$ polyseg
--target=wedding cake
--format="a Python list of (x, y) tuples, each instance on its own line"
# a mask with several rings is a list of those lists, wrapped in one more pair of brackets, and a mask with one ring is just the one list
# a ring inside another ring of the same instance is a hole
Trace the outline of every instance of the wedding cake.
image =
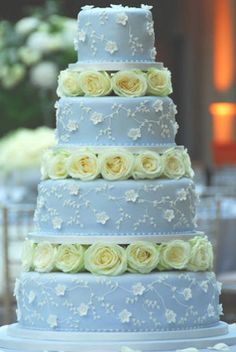
[(186, 148), (175, 145), (175, 138), (178, 128), (175, 118), (177, 111), (172, 99), (168, 97), (172, 92), (171, 74), (162, 64), (155, 61), (156, 55), (153, 19), (150, 6), (142, 5), (139, 9), (113, 5), (108, 8), (83, 7), (78, 17), (79, 27), (75, 43), (79, 60), (60, 73), (57, 92), (60, 99), (56, 104), (57, 116), (57, 145), (45, 154), (42, 161), (42, 181), (39, 186), (34, 232), (29, 234), (24, 246), (22, 257), (23, 272), (15, 287), (18, 323), (0, 329), (0, 350), (5, 351), (123, 352), (142, 351), (169, 351), (190, 348), (192, 352), (198, 349), (234, 350), (236, 342), (236, 328), (218, 320), (223, 308), (218, 304), (221, 287), (212, 271), (213, 265), (213, 249), (206, 236), (196, 230), (195, 215), (197, 197), (192, 179), (193, 173)]

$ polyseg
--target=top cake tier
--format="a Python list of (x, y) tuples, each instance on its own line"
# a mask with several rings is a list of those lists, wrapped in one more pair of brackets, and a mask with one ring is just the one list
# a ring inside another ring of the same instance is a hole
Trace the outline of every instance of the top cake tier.
[(154, 32), (154, 25), (152, 15), (150, 11), (151, 7), (143, 5), (141, 8), (133, 8), (111, 5), (111, 8), (95, 8), (92, 6), (85, 6), (78, 15), (79, 27), (78, 33), (75, 41), (79, 62), (94, 62), (98, 63), (107, 62), (137, 62), (154, 63), (156, 55), (156, 50), (154, 46), (155, 39)]

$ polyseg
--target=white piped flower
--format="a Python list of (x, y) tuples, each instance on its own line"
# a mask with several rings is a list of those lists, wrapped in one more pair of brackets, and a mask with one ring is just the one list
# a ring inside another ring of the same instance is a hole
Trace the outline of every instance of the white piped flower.
[(113, 54), (117, 51), (118, 51), (118, 48), (116, 42), (112, 41), (108, 41), (106, 44), (105, 49), (105, 51), (110, 52), (108, 53)]
[(130, 191), (126, 191), (125, 196), (125, 200), (128, 202), (136, 202), (139, 196), (139, 194), (134, 190), (128, 190)]
[(213, 305), (211, 304), (209, 304), (207, 309), (208, 317), (213, 317), (215, 315), (215, 311)]
[(94, 5), (86, 5), (82, 7), (81, 6), (81, 10), (84, 10), (82, 11), (86, 10), (90, 10), (94, 8)]
[(49, 315), (48, 319), (47, 320), (48, 325), (52, 328), (57, 327), (58, 323), (57, 322), (57, 316), (55, 315)]
[(78, 130), (79, 126), (78, 122), (75, 120), (69, 120), (67, 124), (66, 129), (70, 132), (74, 132), (74, 131)]
[(78, 32), (78, 40), (82, 42), (85, 42), (86, 38), (86, 33), (82, 30)]
[(92, 124), (96, 125), (104, 121), (104, 117), (102, 113), (95, 112), (91, 115), (90, 120), (94, 123)]
[(150, 58), (153, 60), (155, 60), (157, 53), (157, 51), (155, 47), (152, 49), (151, 48), (150, 54)]
[(126, 309), (125, 309), (123, 310), (119, 313), (119, 318), (122, 323), (127, 323), (129, 322), (132, 315), (133, 314)]
[(58, 284), (55, 288), (56, 295), (59, 296), (63, 296), (65, 295), (66, 287), (65, 285)]
[(164, 218), (169, 222), (171, 222), (175, 217), (174, 211), (171, 209), (167, 209), (164, 213)]
[(126, 26), (126, 25), (128, 21), (128, 17), (126, 13), (124, 12), (122, 12), (118, 14), (116, 18), (116, 23), (118, 24), (122, 24), (120, 25)]
[(229, 351), (229, 346), (227, 344), (223, 343), (219, 343), (211, 347), (208, 347), (209, 350), (224, 351)]
[(208, 287), (209, 289), (208, 285), (208, 281), (204, 280), (206, 281), (202, 281), (200, 284), (200, 286), (205, 293), (209, 292), (208, 291)]
[(166, 319), (169, 324), (171, 323), (175, 323), (176, 321), (176, 314), (173, 310), (167, 309), (165, 313), (165, 315)]
[(219, 294), (221, 294), (222, 288), (222, 283), (218, 281), (217, 282), (217, 289)]
[(141, 4), (141, 8), (145, 10), (152, 10), (153, 8), (154, 7), (146, 4)]
[(83, 303), (81, 303), (78, 309), (79, 315), (82, 316), (86, 316), (88, 312), (89, 308), (89, 306)]
[(145, 291), (145, 287), (141, 284), (143, 283), (141, 283), (140, 282), (132, 286), (132, 291), (135, 297), (136, 296), (142, 296)]
[(160, 110), (162, 113), (163, 109), (163, 101), (159, 99), (157, 99), (153, 105), (153, 109), (154, 107), (155, 112), (159, 112)]
[(29, 304), (33, 303), (34, 299), (35, 301), (36, 295), (34, 291), (30, 291), (28, 296), (28, 300)]
[(104, 224), (102, 225), (106, 224), (106, 222), (110, 219), (108, 215), (107, 216), (106, 212), (100, 212), (102, 213), (97, 213), (96, 216), (97, 223)]
[(118, 8), (122, 8), (123, 7), (122, 4), (114, 5), (116, 4), (111, 4), (110, 7), (112, 8), (116, 8), (114, 9)]
[(185, 189), (182, 189), (177, 192), (178, 198), (180, 201), (183, 201), (187, 199), (187, 193)]
[(131, 129), (130, 129), (128, 133), (128, 137), (135, 141), (139, 138), (141, 138), (141, 132), (140, 128), (133, 128)]
[(173, 113), (176, 115), (178, 112), (177, 107), (178, 106), (174, 104), (173, 107)]
[(68, 190), (70, 195), (78, 195), (80, 191), (80, 186), (75, 183), (72, 183), (74, 184), (70, 184), (68, 187)]
[(192, 297), (192, 290), (189, 288), (185, 288), (183, 291), (183, 295), (185, 300), (187, 301), (191, 299)]
[(173, 126), (174, 130), (174, 134), (176, 135), (177, 133), (179, 128), (179, 124), (175, 121), (175, 122)]
[(218, 307), (218, 314), (221, 315), (219, 316), (224, 315), (223, 309), (223, 305), (221, 304), (219, 304)]
[(148, 23), (147, 21), (147, 26), (146, 26), (149, 37), (150, 36), (154, 35), (154, 22), (153, 21), (149, 21)]
[(56, 230), (56, 229), (60, 230), (62, 226), (63, 220), (61, 218), (57, 217), (56, 217), (52, 219), (52, 224), (54, 229)]

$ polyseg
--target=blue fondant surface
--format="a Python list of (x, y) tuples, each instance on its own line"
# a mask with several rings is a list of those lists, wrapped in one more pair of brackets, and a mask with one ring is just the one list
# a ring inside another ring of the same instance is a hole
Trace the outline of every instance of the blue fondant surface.
[(76, 45), (78, 49), (78, 57), (79, 61), (93, 62), (131, 61), (147, 62), (155, 61), (154, 40), (155, 40), (153, 22), (151, 11), (139, 8), (95, 8), (88, 11), (81, 11), (78, 17), (79, 25), (79, 29), (76, 40)]
[(187, 329), (192, 329), (202, 327), (208, 327), (219, 321), (219, 291), (215, 276), (212, 272), (201, 273), (179, 272), (166, 272), (164, 273), (152, 273), (148, 275), (128, 274), (116, 277), (97, 277), (90, 274), (74, 274), (52, 273), (48, 274), (30, 273), (23, 273), (16, 287), (16, 293), (18, 304), (18, 319), (21, 327), (39, 329), (50, 331), (54, 330), (67, 331), (101, 331), (114, 332), (131, 331), (135, 332), (146, 331), (157, 331)]
[(69, 179), (63, 180), (49, 180), (41, 182), (38, 189), (38, 195), (37, 208), (35, 214), (35, 224), (37, 233), (44, 235), (56, 234), (58, 236), (67, 234), (86, 235), (90, 236), (95, 235), (144, 235), (148, 235), (167, 234), (180, 232), (193, 231), (195, 228), (195, 217), (196, 195), (193, 181), (189, 179), (184, 178), (179, 180), (137, 180), (117, 181), (113, 182), (100, 179), (89, 182)]
[(79, 146), (87, 146), (91, 145), (104, 146), (108, 145), (125, 146), (150, 146), (175, 145), (175, 137), (178, 127), (175, 120), (176, 108), (172, 100), (167, 97), (139, 97), (135, 98), (117, 97), (110, 97), (65, 97), (59, 100), (57, 104), (57, 135), (59, 144), (73, 144)]

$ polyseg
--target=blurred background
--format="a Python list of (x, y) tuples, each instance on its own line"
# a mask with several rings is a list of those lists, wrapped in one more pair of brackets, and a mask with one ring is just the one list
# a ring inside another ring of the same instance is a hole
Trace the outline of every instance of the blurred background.
[[(176, 144), (185, 145), (190, 153), (195, 171), (195, 179), (201, 200), (197, 210), (197, 218), (200, 229), (205, 231), (214, 245), (216, 254), (215, 269), (223, 284), (222, 302), (225, 306), (224, 319), (231, 322), (236, 320), (236, 208), (236, 64), (235, 60), (236, 24), (236, 0), (149, 0), (147, 4), (154, 5), (153, 13), (156, 33), (157, 60), (163, 62), (172, 72), (174, 92), (172, 97), (179, 108), (177, 118), (180, 127)], [(0, 277), (0, 324), (15, 321), (14, 306), (15, 302), (11, 294), (14, 280), (20, 271), (19, 256), (22, 241), (32, 227), (32, 219), (37, 192), (37, 184), (40, 178), (39, 172), (41, 156), (44, 150), (54, 143), (55, 114), (54, 105), (57, 98), (55, 93), (59, 71), (77, 59), (73, 41), (76, 30), (76, 17), (80, 7), (86, 5), (89, 1), (69, 0), (10, 0), (0, 2), (0, 107), (1, 115), (0, 136), (0, 255), (2, 262)], [(142, 1), (122, 1), (123, 5), (139, 6)], [(110, 6), (110, 1), (96, 1), (96, 6)], [(115, 0), (111, 2), (117, 4), (122, 3)]]

